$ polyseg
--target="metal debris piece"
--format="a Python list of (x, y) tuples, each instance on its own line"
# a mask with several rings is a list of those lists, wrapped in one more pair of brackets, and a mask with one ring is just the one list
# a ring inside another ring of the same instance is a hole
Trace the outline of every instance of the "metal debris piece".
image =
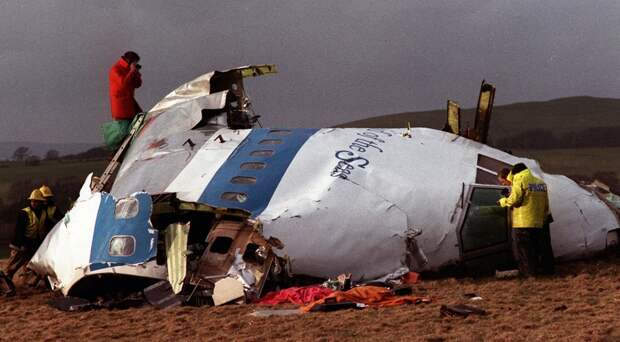
[(187, 244), (190, 227), (189, 221), (187, 224), (177, 223), (171, 224), (167, 227), (165, 239), (166, 245), (168, 279), (172, 288), (172, 291), (176, 294), (180, 293), (183, 287), (183, 283), (186, 276), (187, 268)]
[(256, 310), (248, 315), (258, 317), (282, 316), (285, 316), (302, 314), (303, 312), (298, 309), (264, 309), (262, 310)]
[[(256, 284), (256, 278), (253, 273), (248, 267), (244, 261), (239, 248), (237, 248), (235, 252), (235, 256), (234, 261), (227, 273), (227, 275), (235, 278), (241, 282), (244, 286), (244, 288), (250, 288)], [(261, 274), (259, 271), (257, 274)]]
[(352, 285), (351, 280), (351, 273), (344, 273), (339, 275), (334, 279), (330, 278), (323, 283), (322, 286), (331, 289), (335, 291), (346, 291), (350, 289)]
[(412, 138), (411, 127), (411, 122), (407, 122), (407, 127), (405, 131), (401, 133), (402, 138), (403, 137)]
[(86, 311), (102, 307), (98, 303), (90, 301), (86, 299), (75, 297), (57, 297), (48, 301), (49, 305), (59, 310), (69, 312)]
[(214, 305), (216, 306), (228, 303), (242, 298), (245, 296), (244, 287), (242, 283), (235, 279), (230, 277), (227, 277), (216, 282), (212, 297)]
[(341, 310), (352, 309), (361, 309), (367, 307), (367, 305), (362, 303), (348, 302), (328, 302), (316, 305), (311, 308), (309, 312), (328, 312)]
[(440, 308), (440, 312), (441, 316), (458, 316), (467, 317), (471, 314), (482, 315), (486, 315), (487, 313), (485, 310), (475, 307), (463, 304), (459, 304), (457, 305), (453, 305), (449, 306), (443, 305)]
[(498, 279), (509, 279), (514, 278), (519, 276), (519, 270), (517, 269), (513, 269), (515, 270), (510, 270), (502, 271), (496, 270), (495, 277)]
[[(245, 293), (249, 299), (259, 298), (268, 275), (276, 257), (271, 248), (282, 248), (282, 243), (276, 239), (265, 240), (262, 236), (262, 225), (259, 221), (251, 220), (238, 221), (222, 220), (216, 224), (207, 237), (207, 247), (202, 256), (196, 273), (197, 279), (203, 279), (213, 283), (212, 275), (224, 275), (230, 277), (245, 289)], [(214, 289), (214, 297), (216, 292)]]
[(460, 114), (461, 114), (460, 110), (460, 106), (458, 102), (449, 100), (447, 102), (447, 117), (445, 126), (443, 130), (454, 134), (459, 135), (460, 134), (461, 126)]
[(171, 285), (169, 281), (163, 280), (152, 285), (148, 287), (143, 290), (144, 295), (148, 303), (159, 309), (163, 309), (178, 306), (183, 303), (183, 296), (177, 295), (174, 293)]
[(495, 87), (491, 84), (483, 80), (481, 85), (475, 119), (473, 137), (469, 137), (474, 140), (486, 144), (487, 142), (488, 134), (495, 93)]
[(471, 301), (479, 301), (484, 299), (475, 293), (465, 293), (463, 296)]

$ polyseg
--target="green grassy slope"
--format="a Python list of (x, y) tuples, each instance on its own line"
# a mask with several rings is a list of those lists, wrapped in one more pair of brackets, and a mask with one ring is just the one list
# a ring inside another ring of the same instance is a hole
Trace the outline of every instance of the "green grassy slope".
[(515, 155), (531, 158), (539, 161), (544, 171), (550, 173), (559, 173), (569, 175), (593, 175), (597, 173), (615, 173), (620, 177), (620, 147), (611, 147), (609, 148), (594, 148), (572, 149), (527, 150), (512, 150)]
[[(548, 101), (519, 103), (494, 107), (489, 132), (489, 145), (511, 150), (515, 155), (536, 159), (546, 172), (568, 175), (577, 179), (586, 178), (598, 178), (612, 186), (615, 191), (620, 191), (620, 127), (620, 99), (585, 97), (571, 97)], [(372, 127), (403, 128), (410, 122), (417, 127), (428, 127), (440, 129), (444, 126), (446, 116), (445, 109), (432, 111), (404, 113), (381, 116), (345, 123), (338, 127)], [(462, 125), (472, 127), (474, 118), (474, 109), (462, 110)]]
[(39, 165), (33, 166), (27, 166), (22, 162), (4, 162), (0, 163), (0, 197), (5, 197), (12, 183), (25, 180), (38, 180), (52, 182), (57, 179), (69, 177), (76, 177), (83, 180), (91, 172), (97, 174), (101, 174), (107, 165), (107, 161), (101, 160), (96, 161), (72, 161), (68, 162), (48, 161), (42, 161)]
[[(585, 97), (570, 97), (542, 102), (531, 102), (519, 103), (494, 107), (490, 127), (489, 138), (491, 142), (498, 142), (508, 139), (516, 140), (502, 144), (514, 148), (519, 148), (519, 136), (525, 134), (536, 134), (546, 130), (548, 136), (536, 137), (537, 141), (541, 141), (540, 148), (550, 148), (544, 145), (545, 140), (560, 138), (573, 143), (571, 147), (577, 147), (581, 144), (594, 144), (594, 146), (620, 146), (620, 99)], [(414, 126), (440, 129), (445, 125), (446, 115), (445, 109), (431, 111), (401, 113), (374, 117), (342, 124), (338, 127), (376, 127), (397, 128), (406, 126), (409, 121)], [(475, 109), (462, 110), (462, 127), (473, 127)], [(584, 135), (590, 135), (588, 140), (571, 139)], [(563, 147), (561, 143), (555, 143), (555, 147)], [(527, 148), (536, 147), (529, 143)], [(532, 139), (531, 136), (524, 139)]]

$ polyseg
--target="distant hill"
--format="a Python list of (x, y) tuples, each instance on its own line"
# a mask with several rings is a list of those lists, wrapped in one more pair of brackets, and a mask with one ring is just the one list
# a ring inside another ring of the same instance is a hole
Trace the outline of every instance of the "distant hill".
[(92, 148), (98, 147), (101, 144), (91, 143), (53, 143), (31, 142), (0, 142), (0, 160), (6, 160), (11, 159), (15, 150), (19, 147), (24, 146), (29, 148), (32, 155), (36, 155), (44, 159), (46, 152), (50, 150), (55, 150), (59, 151), (61, 156), (71, 154), (75, 154), (83, 152)]
[[(620, 99), (588, 97), (587, 96), (563, 98), (541, 102), (527, 102), (498, 106), (494, 107), (491, 121), (489, 138), (490, 144), (502, 148), (533, 148), (537, 149), (614, 146), (620, 146)], [(404, 128), (409, 120), (413, 126), (441, 129), (445, 123), (446, 113), (444, 109), (434, 111), (401, 113), (374, 117), (342, 124), (337, 127), (371, 127)], [(475, 109), (462, 110), (462, 127), (473, 127)]]

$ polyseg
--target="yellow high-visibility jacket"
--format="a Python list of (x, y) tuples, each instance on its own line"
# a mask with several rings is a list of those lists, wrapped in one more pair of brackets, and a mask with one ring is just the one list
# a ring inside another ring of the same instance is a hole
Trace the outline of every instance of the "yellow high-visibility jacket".
[(509, 197), (505, 197), (500, 199), (499, 203), (501, 207), (510, 207), (512, 210), (512, 224), (513, 228), (542, 228), (545, 219), (549, 211), (547, 188), (546, 184), (540, 179), (533, 176), (528, 168), (514, 175), (513, 176), (511, 192)]
[(56, 206), (48, 206), (46, 209), (46, 213), (48, 218), (53, 218), (55, 216), (56, 210)]
[(25, 237), (32, 239), (41, 239), (45, 237), (45, 228), (44, 223), (46, 219), (46, 211), (42, 209), (40, 217), (37, 217), (34, 211), (29, 207), (21, 209), (27, 213), (29, 221), (25, 231)]

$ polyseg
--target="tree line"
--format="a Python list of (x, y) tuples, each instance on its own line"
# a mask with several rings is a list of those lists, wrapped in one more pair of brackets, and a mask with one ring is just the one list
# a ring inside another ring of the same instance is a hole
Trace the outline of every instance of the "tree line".
[(37, 155), (33, 154), (29, 147), (21, 146), (16, 148), (12, 155), (11, 160), (18, 162), (25, 162), (26, 165), (38, 165), (42, 160), (46, 161), (69, 160), (94, 159), (104, 159), (110, 154), (104, 147), (96, 147), (80, 153), (61, 156), (60, 152), (55, 149), (51, 149), (46, 152), (43, 158), (42, 158)]

